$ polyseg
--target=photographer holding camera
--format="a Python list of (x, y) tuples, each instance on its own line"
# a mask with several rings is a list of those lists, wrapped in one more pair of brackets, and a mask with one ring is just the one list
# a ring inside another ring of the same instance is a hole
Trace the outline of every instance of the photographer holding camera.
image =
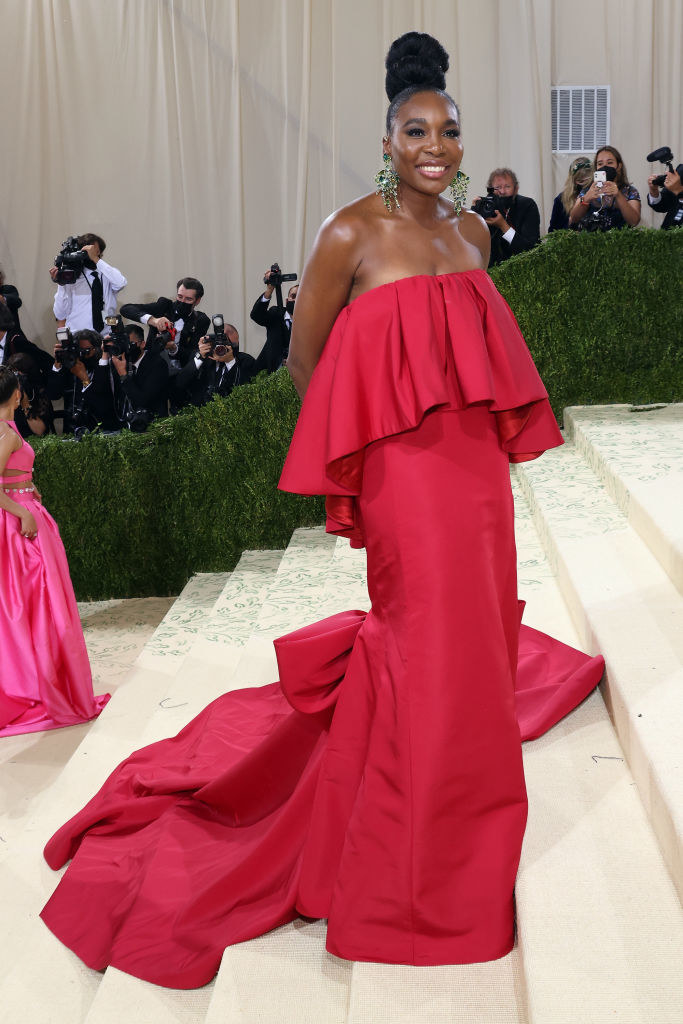
[(492, 170), (487, 182), (487, 196), (483, 198), (477, 196), (471, 208), (483, 217), (487, 224), (491, 235), (491, 253), (489, 261), (489, 267), (502, 263), (512, 256), (532, 248), (540, 242), (540, 215), (537, 205), (533, 199), (520, 195), (517, 175), (509, 168), (503, 167)]
[(75, 433), (94, 429), (99, 426), (108, 431), (120, 430), (120, 421), (116, 411), (114, 396), (115, 390), (108, 359), (103, 357), (103, 339), (99, 333), (89, 329), (78, 331), (72, 334), (67, 327), (58, 329), (58, 340), (54, 350), (55, 361), (48, 384), (48, 395), (51, 400), (64, 398), (64, 433)]
[(59, 327), (67, 327), (72, 333), (85, 329), (101, 332), (104, 327), (104, 318), (116, 312), (116, 295), (128, 282), (119, 270), (105, 262), (102, 258), (107, 243), (99, 236), (90, 232), (76, 237), (67, 238), (50, 271), (50, 276), (58, 285), (53, 306), (53, 311)]
[(154, 343), (158, 335), (162, 335), (163, 346), (161, 350), (162, 357), (167, 362), (171, 377), (190, 361), (197, 348), (199, 341), (209, 330), (210, 324), (208, 316), (196, 308), (204, 294), (204, 288), (200, 281), (192, 277), (183, 277), (177, 282), (175, 299), (160, 296), (155, 302), (143, 304), (128, 303), (121, 307), (121, 316), (146, 325), (148, 329), (148, 342)]
[(673, 154), (669, 146), (657, 148), (646, 157), (648, 162), (658, 161), (666, 164), (667, 170), (666, 174), (650, 175), (648, 179), (648, 204), (655, 212), (666, 214), (660, 228), (667, 230), (671, 228), (683, 226), (683, 164), (679, 164), (675, 169), (673, 165)]
[(285, 303), (269, 307), (272, 294), (282, 282), (297, 279), (295, 274), (283, 275), (276, 262), (264, 275), (265, 290), (256, 301), (249, 316), (255, 323), (266, 328), (266, 341), (256, 360), (256, 372), (263, 370), (274, 372), (283, 364), (288, 354), (291, 330), (298, 285), (294, 284), (289, 289)]
[(223, 317), (219, 314), (213, 317), (214, 334), (201, 339), (196, 354), (183, 368), (175, 379), (177, 388), (184, 394), (186, 401), (195, 406), (205, 405), (215, 395), (228, 396), (235, 387), (248, 383), (256, 374), (256, 360), (251, 356), (239, 351), (239, 335), (237, 330), (232, 324), (223, 324)]
[[(136, 324), (123, 325), (119, 316), (118, 323), (112, 326), (112, 342), (104, 345), (104, 358), (109, 355), (116, 375), (117, 402), (121, 424), (141, 433), (154, 418), (168, 416), (168, 394), (169, 374), (168, 365), (151, 341), (145, 342), (143, 328)], [(121, 330), (125, 339), (120, 345), (116, 344)]]
[(2, 297), (0, 297), (0, 366), (8, 363), (12, 356), (21, 353), (25, 353), (31, 356), (37, 366), (42, 382), (46, 384), (53, 365), (52, 356), (27, 339), (22, 330), (17, 328), (15, 319), (11, 310)]
[(618, 229), (628, 226), (635, 226), (640, 222), (641, 210), (640, 196), (637, 189), (629, 183), (626, 170), (619, 151), (611, 146), (605, 146), (597, 151), (592, 167), (593, 179), (591, 185), (581, 191), (569, 215), (569, 226), (578, 230), (604, 230)]

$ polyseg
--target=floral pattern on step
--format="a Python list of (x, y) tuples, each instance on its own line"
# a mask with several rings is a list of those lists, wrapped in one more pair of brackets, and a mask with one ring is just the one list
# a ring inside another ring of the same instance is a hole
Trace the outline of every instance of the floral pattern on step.
[(113, 691), (124, 680), (136, 658), (175, 602), (174, 597), (79, 602), (78, 607), (92, 669), (95, 692)]

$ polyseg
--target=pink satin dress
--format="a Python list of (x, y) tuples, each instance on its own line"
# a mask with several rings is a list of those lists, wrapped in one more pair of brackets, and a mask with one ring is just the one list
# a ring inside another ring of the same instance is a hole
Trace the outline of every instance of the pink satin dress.
[(327, 948), (341, 958), (413, 965), (457, 964), (495, 959), (510, 951), (514, 937), (513, 893), (527, 813), (521, 742), (540, 735), (577, 705), (599, 681), (604, 665), (520, 623), (509, 462), (530, 459), (563, 442), (545, 392), (513, 315), (484, 271), (407, 278), (364, 293), (339, 313), (307, 392), (280, 484), (287, 491), (328, 494), (328, 529), (366, 547), (371, 610), (340, 613), (275, 641), (281, 680), (271, 685), (225, 693), (175, 736), (137, 751), (122, 763), (92, 800), (56, 833), (46, 847), (45, 858), (55, 870), (74, 858), (41, 916), (50, 929), (89, 965), (100, 970), (108, 964), (156, 984), (182, 988), (204, 985), (216, 972), (226, 945), (254, 937), (298, 916), (328, 918)]
[[(35, 496), (31, 480), (34, 457), (33, 449), (22, 439), (22, 446), (9, 457), (6, 468), (21, 471), (21, 475), (0, 477), (0, 484), (11, 499), (30, 510), (38, 527), (37, 536), (32, 540), (22, 536), (20, 519), (0, 508), (0, 737), (73, 725), (96, 717), (109, 699), (108, 693), (97, 698), (93, 694), (91, 671), (64, 549), (55, 521)], [(21, 437), (13, 421), (7, 425)]]

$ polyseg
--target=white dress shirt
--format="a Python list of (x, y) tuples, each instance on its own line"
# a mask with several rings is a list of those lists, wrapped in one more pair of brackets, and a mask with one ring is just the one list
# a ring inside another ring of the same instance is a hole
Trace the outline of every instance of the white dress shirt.
[[(95, 271), (85, 267), (83, 271), (72, 285), (58, 285), (54, 301), (53, 310), (56, 320), (66, 320), (66, 326), (73, 332), (83, 329), (93, 329), (91, 289)], [(117, 304), (116, 295), (128, 283), (120, 271), (110, 265), (100, 258), (95, 267), (102, 281), (104, 305), (102, 313), (103, 319), (116, 313)]]

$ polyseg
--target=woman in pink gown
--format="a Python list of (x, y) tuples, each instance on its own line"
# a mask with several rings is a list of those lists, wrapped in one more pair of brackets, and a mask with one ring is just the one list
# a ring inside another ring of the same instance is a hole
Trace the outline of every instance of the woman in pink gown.
[(322, 227), (302, 278), (288, 366), (304, 402), (280, 484), (287, 491), (327, 494), (328, 530), (367, 548), (370, 613), (350, 610), (277, 640), (280, 682), (265, 687), (229, 692), (212, 703), (177, 736), (138, 751), (120, 765), (97, 795), (48, 842), (45, 858), (55, 868), (74, 858), (42, 915), (47, 925), (92, 968), (108, 964), (161, 985), (192, 988), (211, 980), (224, 949), (301, 915), (328, 918), (327, 949), (347, 959), (421, 965), (483, 961), (506, 955), (513, 943), (513, 893), (527, 811), (520, 740), (538, 736), (582, 700), (599, 681), (603, 665), (520, 624), (509, 462), (530, 459), (562, 443), (546, 394), (511, 312), (488, 278), (489, 230), (476, 214), (460, 211), (439, 195), (458, 172), (462, 155), (458, 109), (444, 90), (447, 55), (432, 37), (412, 33), (396, 42), (387, 58), (390, 105), (385, 145), (397, 202), (369, 194), (334, 214)]
[(12, 370), (0, 365), (0, 737), (61, 727), (86, 721), (98, 715), (110, 696), (93, 696), (91, 672), (65, 554), (56, 524), (43, 505), (32, 478), (34, 452), (17, 430), (13, 417), (21, 396), (18, 379)]

